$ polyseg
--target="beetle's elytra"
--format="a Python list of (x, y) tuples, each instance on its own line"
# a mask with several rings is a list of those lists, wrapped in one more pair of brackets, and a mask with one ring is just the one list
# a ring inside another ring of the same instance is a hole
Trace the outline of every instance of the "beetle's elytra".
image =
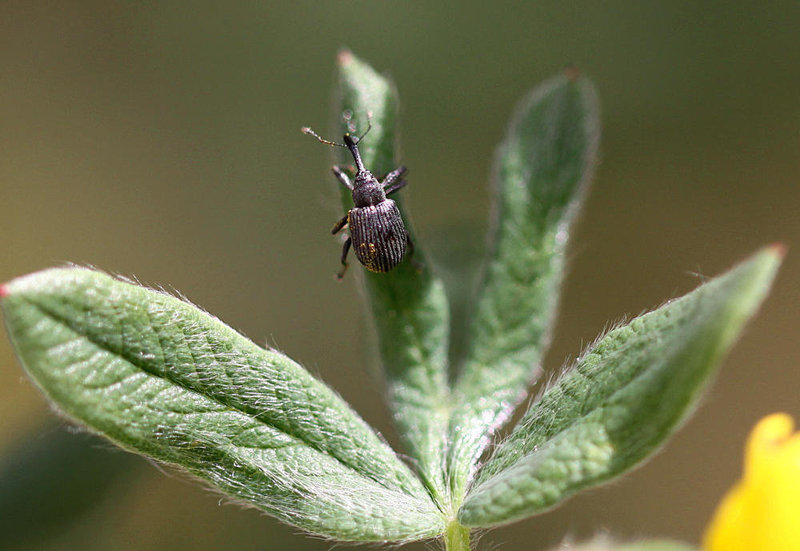
[(335, 165), (332, 170), (337, 179), (352, 192), (354, 205), (343, 218), (334, 225), (331, 234), (336, 234), (347, 226), (350, 235), (344, 243), (341, 258), (342, 269), (336, 275), (341, 280), (348, 267), (347, 258), (351, 245), (355, 255), (364, 267), (373, 272), (387, 272), (399, 264), (407, 253), (413, 251), (413, 244), (404, 224), (399, 210), (395, 202), (387, 197), (405, 186), (407, 182), (402, 178), (406, 171), (405, 167), (401, 166), (389, 173), (380, 181), (365, 167), (361, 158), (358, 145), (370, 128), (359, 138), (355, 139), (348, 133), (344, 135), (342, 144), (323, 139), (311, 129), (306, 127), (302, 131), (317, 138), (321, 142), (328, 145), (345, 147), (352, 153), (356, 166), (356, 173), (353, 183), (341, 167)]

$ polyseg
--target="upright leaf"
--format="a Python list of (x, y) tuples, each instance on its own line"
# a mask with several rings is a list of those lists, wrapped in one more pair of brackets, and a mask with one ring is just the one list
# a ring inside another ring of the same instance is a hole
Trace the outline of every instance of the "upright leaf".
[(761, 303), (769, 288), (782, 257), (781, 247), (769, 247), (727, 273), (705, 284), (689, 294), (610, 332), (597, 342), (527, 413), (508, 439), (498, 446), (491, 458), (482, 468), (459, 513), (459, 521), (468, 526), (487, 526), (505, 523), (545, 510), (581, 489), (602, 483), (634, 467), (664, 442), (686, 416), (744, 324)]
[[(446, 436), (450, 407), (447, 373), (447, 352), (449, 328), (449, 311), (443, 284), (430, 270), (420, 246), (416, 243), (413, 255), (390, 272), (377, 274), (363, 270), (370, 305), (375, 323), (379, 349), (387, 381), (390, 405), (402, 439), (433, 494), (441, 501), (446, 493), (442, 474), (444, 466), (443, 445)], [(341, 52), (338, 65), (341, 114), (350, 113), (354, 120), (361, 121), (359, 132), (366, 128), (366, 117), (370, 115), (372, 128), (360, 146), (362, 157), (367, 168), (380, 177), (397, 167), (395, 156), (397, 99), (395, 90), (391, 83), (349, 52)], [(343, 207), (348, 209), (353, 207), (350, 192), (342, 186)], [(413, 234), (408, 218), (404, 216), (407, 229)], [(393, 196), (400, 206), (402, 212), (401, 196)]]
[(421, 483), (384, 443), (339, 396), (288, 357), (256, 345), (206, 313), (178, 299), (84, 269), (53, 269), (17, 279), (0, 288), (7, 327), (22, 363), (42, 390), (68, 415), (126, 448), (183, 468), (234, 497), (244, 499), (284, 521), (325, 537), (357, 541), (407, 540), (435, 536), (443, 530), (440, 515)]
[(520, 104), (498, 153), (495, 176), (496, 190), (493, 220), (493, 232), (485, 276), (471, 328), (470, 351), (456, 385), (454, 401), (457, 405), (450, 426), (451, 439), (454, 443), (449, 455), (450, 481), (457, 496), (462, 492), (492, 431), (503, 422), (526, 394), (527, 388), (539, 371), (539, 363), (551, 330), (564, 267), (564, 254), (570, 227), (591, 176), (598, 140), (598, 117), (594, 90), (589, 81), (571, 70), (539, 86)]

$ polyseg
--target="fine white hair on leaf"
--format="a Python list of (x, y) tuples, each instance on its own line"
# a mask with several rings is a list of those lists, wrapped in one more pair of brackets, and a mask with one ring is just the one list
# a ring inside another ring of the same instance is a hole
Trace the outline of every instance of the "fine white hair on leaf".
[(12, 282), (20, 313), (35, 318), (22, 349), (29, 372), (70, 418), (85, 423), (92, 431), (106, 436), (125, 449), (135, 451), (188, 472), (214, 486), (234, 500), (242, 500), (308, 532), (346, 541), (408, 541), (434, 537), (442, 531), (443, 518), (419, 479), (336, 392), (285, 355), (258, 346), (182, 298), (94, 270), (68, 268), (40, 272)]

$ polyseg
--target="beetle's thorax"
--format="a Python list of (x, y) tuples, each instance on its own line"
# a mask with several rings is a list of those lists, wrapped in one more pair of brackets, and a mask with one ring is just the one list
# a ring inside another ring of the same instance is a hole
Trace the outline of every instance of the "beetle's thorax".
[(386, 195), (384, 190), (379, 181), (367, 170), (363, 170), (356, 174), (352, 195), (355, 208), (361, 208), (376, 205), (386, 200)]

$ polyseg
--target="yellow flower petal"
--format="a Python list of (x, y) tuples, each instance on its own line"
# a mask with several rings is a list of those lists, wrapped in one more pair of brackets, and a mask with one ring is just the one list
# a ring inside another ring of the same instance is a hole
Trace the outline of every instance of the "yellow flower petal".
[(794, 425), (792, 418), (785, 414), (773, 414), (761, 420), (752, 431), (747, 444), (743, 480), (728, 492), (720, 504), (707, 530), (704, 540), (704, 548), (708, 551), (800, 551), (800, 433), (793, 433)]

